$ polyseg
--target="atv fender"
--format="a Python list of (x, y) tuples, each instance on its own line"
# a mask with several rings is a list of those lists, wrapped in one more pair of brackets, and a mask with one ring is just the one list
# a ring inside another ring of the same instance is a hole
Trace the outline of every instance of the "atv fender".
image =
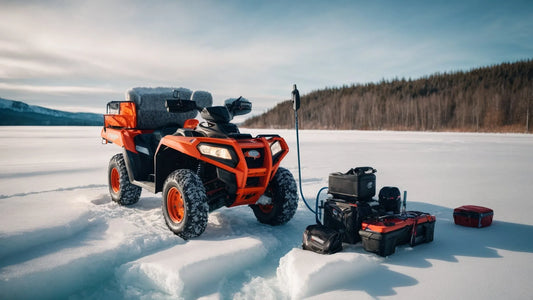
[(163, 146), (161, 142), (156, 152), (155, 159), (155, 173), (155, 193), (160, 192), (163, 190), (164, 183), (169, 175), (174, 171), (180, 169), (186, 169), (195, 170), (198, 165), (198, 160), (194, 157), (185, 154), (177, 150), (164, 145)]

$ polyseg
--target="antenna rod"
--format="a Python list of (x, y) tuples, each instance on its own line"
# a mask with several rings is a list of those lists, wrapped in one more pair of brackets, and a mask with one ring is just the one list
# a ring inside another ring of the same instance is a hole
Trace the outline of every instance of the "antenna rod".
[(307, 208), (317, 216), (317, 212), (310, 207), (305, 198), (303, 194), (302, 187), (302, 183), (300, 155), (299, 138), (298, 118), (298, 114), (297, 112), (300, 106), (300, 99), (299, 92), (296, 86), (296, 84), (293, 85), (292, 97), (294, 113), (295, 118), (296, 140), (297, 147), (298, 167), (299, 189), (302, 199)]

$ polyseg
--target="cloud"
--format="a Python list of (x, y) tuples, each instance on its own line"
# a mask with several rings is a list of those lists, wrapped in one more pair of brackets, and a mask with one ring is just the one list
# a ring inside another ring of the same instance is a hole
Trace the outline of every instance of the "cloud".
[(16, 84), (6, 83), (0, 82), (0, 89), (18, 91), (22, 91), (42, 93), (57, 94), (101, 94), (112, 93), (115, 91), (109, 88), (99, 87), (70, 86), (58, 86), (42, 85), (42, 86), (31, 84)]
[[(288, 97), (293, 83), (298, 83), (302, 93), (328, 86), (366, 82), (395, 77), (415, 77), (437, 72), (499, 62), (502, 58), (516, 57), (531, 50), (532, 41), (526, 42), (519, 33), (532, 16), (521, 14), (517, 21), (507, 15), (499, 22), (483, 15), (484, 10), (492, 17), (498, 5), (489, 3), (487, 10), (478, 2), (424, 5), (408, 1), (404, 4), (344, 1), (321, 2), (249, 1), (31, 1), (3, 1), (0, 5), (0, 83), (0, 94), (37, 99), (45, 94), (68, 97), (72, 95), (121, 95), (125, 90), (134, 86), (181, 86), (212, 91), (217, 102), (232, 96), (240, 95), (262, 102), (254, 107), (270, 107)], [(499, 53), (490, 50), (496, 41), (503, 43)], [(492, 26), (478, 27), (486, 18), (493, 20)], [(506, 30), (513, 32), (504, 39)], [(467, 18), (474, 13), (475, 21)], [(60, 101), (49, 96), (48, 101)], [(90, 105), (101, 105), (96, 100)]]

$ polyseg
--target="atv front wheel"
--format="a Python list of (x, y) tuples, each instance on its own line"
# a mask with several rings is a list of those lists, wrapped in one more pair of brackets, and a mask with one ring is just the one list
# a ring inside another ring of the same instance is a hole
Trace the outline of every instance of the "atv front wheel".
[(138, 202), (141, 194), (142, 188), (138, 186), (131, 184), (127, 172), (124, 159), (122, 154), (115, 154), (111, 159), (109, 163), (108, 174), (108, 180), (109, 190), (112, 200), (116, 202), (121, 205), (130, 205), (134, 204)]
[(163, 204), (162, 209), (166, 224), (171, 231), (184, 239), (190, 239), (201, 235), (205, 230), (207, 225), (209, 208), (205, 189), (201, 180), (193, 171), (186, 169), (181, 169), (173, 172), (167, 177), (163, 187)]
[(296, 183), (290, 171), (284, 168), (280, 167), (269, 184), (264, 195), (272, 200), (267, 204), (258, 204), (250, 205), (258, 221), (265, 224), (274, 225), (280, 225), (289, 221), (295, 214), (298, 204), (298, 197)]

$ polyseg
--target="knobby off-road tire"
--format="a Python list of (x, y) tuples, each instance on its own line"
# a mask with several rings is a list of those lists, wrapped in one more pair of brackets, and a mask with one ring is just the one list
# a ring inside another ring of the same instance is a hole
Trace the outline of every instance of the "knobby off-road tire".
[(112, 200), (116, 202), (121, 205), (130, 205), (134, 204), (138, 202), (141, 194), (142, 188), (138, 186), (134, 185), (130, 183), (126, 168), (124, 159), (122, 154), (115, 154), (111, 159), (109, 163), (108, 174), (108, 180), (109, 190)]
[(274, 225), (280, 225), (286, 223), (291, 220), (297, 210), (298, 202), (297, 186), (293, 176), (289, 170), (280, 167), (269, 184), (264, 195), (271, 198), (271, 204), (261, 205), (260, 204), (250, 205), (258, 221), (265, 224)]
[(199, 236), (205, 231), (208, 221), (209, 208), (205, 189), (201, 180), (195, 172), (187, 169), (182, 169), (172, 172), (167, 178), (163, 187), (163, 202), (162, 209), (166, 224), (171, 231), (185, 240)]

